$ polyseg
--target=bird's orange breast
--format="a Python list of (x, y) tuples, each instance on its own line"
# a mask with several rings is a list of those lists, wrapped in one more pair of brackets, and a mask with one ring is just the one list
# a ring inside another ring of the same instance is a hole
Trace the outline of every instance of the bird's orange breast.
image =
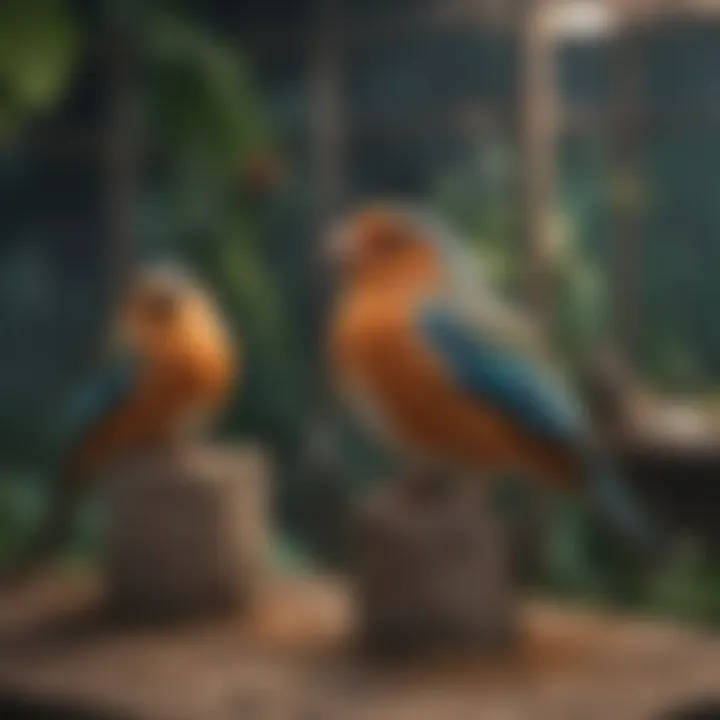
[(220, 332), (209, 333), (204, 330), (180, 337), (174, 350), (162, 356), (147, 357), (131, 391), (115, 410), (91, 429), (69, 458), (68, 474), (80, 478), (85, 477), (99, 468), (126, 453), (162, 442), (174, 433), (181, 424), (190, 420), (193, 414), (201, 412), (211, 415), (219, 410), (230, 393), (238, 375), (238, 352), (225, 334)]

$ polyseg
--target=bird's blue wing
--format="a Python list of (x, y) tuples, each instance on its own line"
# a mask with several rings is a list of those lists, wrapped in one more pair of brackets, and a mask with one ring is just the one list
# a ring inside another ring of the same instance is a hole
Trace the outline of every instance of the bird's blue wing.
[(428, 348), (441, 362), (458, 387), (467, 394), (491, 405), (531, 435), (572, 448), (585, 471), (583, 475), (590, 495), (606, 515), (624, 532), (647, 548), (655, 547), (658, 537), (650, 521), (626, 486), (617, 475), (608, 459), (588, 442), (588, 426), (581, 404), (572, 397), (559, 382), (527, 358), (499, 345), (461, 322), (451, 309), (434, 303), (420, 310), (418, 321), (420, 332)]
[(483, 337), (482, 333), (462, 322), (450, 307), (439, 304), (428, 304), (419, 309), (417, 323), (420, 333), (430, 352), (439, 359), (457, 386), (469, 395), (492, 405), (529, 433), (552, 441), (567, 442), (577, 436), (584, 425), (580, 406), (555, 379), (546, 374), (529, 359), (511, 350), (496, 345), (491, 338)]
[(62, 446), (66, 450), (76, 446), (93, 426), (112, 413), (130, 393), (133, 387), (139, 370), (140, 362), (138, 357), (133, 355), (125, 355), (104, 366), (84, 382), (72, 397), (64, 417)]

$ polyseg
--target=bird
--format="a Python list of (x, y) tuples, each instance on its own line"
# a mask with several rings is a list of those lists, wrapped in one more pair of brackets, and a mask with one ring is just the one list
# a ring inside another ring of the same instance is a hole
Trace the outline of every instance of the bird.
[(68, 535), (77, 503), (84, 490), (112, 464), (131, 454), (191, 439), (203, 433), (222, 410), (240, 379), (241, 355), (238, 339), (233, 337), (209, 291), (192, 275), (178, 266), (165, 263), (141, 267), (132, 278), (111, 323), (109, 356), (93, 377), (88, 378), (73, 396), (65, 416), (66, 433), (61, 443), (61, 458), (53, 475), (48, 503), (35, 538), (8, 576), (23, 577), (50, 558), (60, 547)]
[(333, 227), (324, 246), (337, 288), (327, 331), (327, 350), (333, 386), (337, 394), (370, 432), (405, 461), (414, 477), (428, 478), (470, 473), (489, 478), (513, 471), (552, 490), (585, 496), (635, 548), (652, 551), (657, 535), (653, 523), (633, 496), (593, 431), (586, 410), (531, 322), (496, 293), (481, 273), (469, 248), (435, 215), (406, 203), (378, 201), (353, 209)]

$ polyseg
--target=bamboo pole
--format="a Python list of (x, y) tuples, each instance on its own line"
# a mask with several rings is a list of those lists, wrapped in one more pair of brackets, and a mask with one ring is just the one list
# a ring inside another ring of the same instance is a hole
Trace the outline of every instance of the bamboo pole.
[(521, 218), (524, 270), (524, 291), (528, 308), (544, 329), (548, 331), (552, 316), (553, 294), (551, 259), (551, 237), (554, 212), (556, 184), (555, 172), (556, 156), (556, 84), (555, 43), (549, 18), (549, 3), (545, 0), (526, 0), (522, 9), (519, 32), (520, 54), (520, 115), (519, 120), (521, 155)]
[(107, 41), (105, 53), (105, 66), (106, 88), (103, 157), (105, 196), (105, 232), (102, 273), (105, 291), (104, 306), (107, 312), (111, 312), (123, 290), (134, 261), (135, 210), (137, 186), (137, 127), (136, 123), (137, 101), (133, 40), (127, 5), (120, 0), (109, 0), (105, 3), (104, 30)]
[[(325, 368), (326, 331), (328, 324), (327, 313), (329, 309), (330, 282), (322, 251), (322, 244), (330, 224), (340, 209), (345, 196), (346, 162), (346, 119), (343, 100), (343, 46), (344, 34), (342, 8), (342, 0), (315, 0), (316, 21), (310, 69), (311, 102), (310, 137), (311, 170), (313, 186), (315, 237), (319, 240), (312, 245), (311, 270), (315, 280), (313, 291), (314, 316), (316, 320), (314, 346), (319, 352), (318, 367)], [(332, 394), (325, 381), (327, 370), (320, 373), (321, 398), (318, 403), (318, 410), (309, 424), (311, 428), (322, 427), (332, 412)]]
[(317, 216), (321, 227), (337, 211), (344, 196), (345, 188), (345, 120), (343, 105), (342, 20), (340, 0), (317, 0), (317, 21), (311, 72), (312, 112), (311, 119), (311, 148)]
[(633, 356), (640, 323), (640, 299), (638, 295), (642, 239), (642, 213), (643, 191), (640, 167), (642, 152), (642, 83), (638, 44), (631, 28), (624, 28), (613, 39), (611, 45), (610, 154), (611, 171), (610, 176), (611, 224), (609, 281), (611, 304), (610, 340), (616, 351), (627, 363)]

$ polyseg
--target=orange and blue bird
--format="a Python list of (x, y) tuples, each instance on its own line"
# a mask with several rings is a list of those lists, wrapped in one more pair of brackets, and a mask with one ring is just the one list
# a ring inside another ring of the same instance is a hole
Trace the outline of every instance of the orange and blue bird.
[(71, 403), (68, 436), (63, 443), (63, 455), (53, 482), (52, 493), (44, 521), (23, 567), (33, 567), (53, 553), (66, 537), (79, 493), (112, 464), (130, 454), (175, 442), (202, 432), (223, 408), (239, 378), (240, 352), (209, 292), (194, 278), (176, 266), (160, 266), (141, 269), (132, 280), (111, 327), (111, 355), (96, 375), (83, 384)]
[(530, 325), (468, 271), (473, 264), (464, 246), (436, 220), (412, 208), (391, 204), (377, 204), (360, 209), (338, 224), (327, 247), (338, 276), (338, 296), (329, 326), (330, 365), (340, 393), (363, 420), (425, 476), (452, 471), (493, 474), (515, 471), (542, 481), (554, 489), (584, 491), (609, 519), (642, 548), (653, 549), (654, 529), (619, 478), (589, 426), (583, 406), (566, 386)]

